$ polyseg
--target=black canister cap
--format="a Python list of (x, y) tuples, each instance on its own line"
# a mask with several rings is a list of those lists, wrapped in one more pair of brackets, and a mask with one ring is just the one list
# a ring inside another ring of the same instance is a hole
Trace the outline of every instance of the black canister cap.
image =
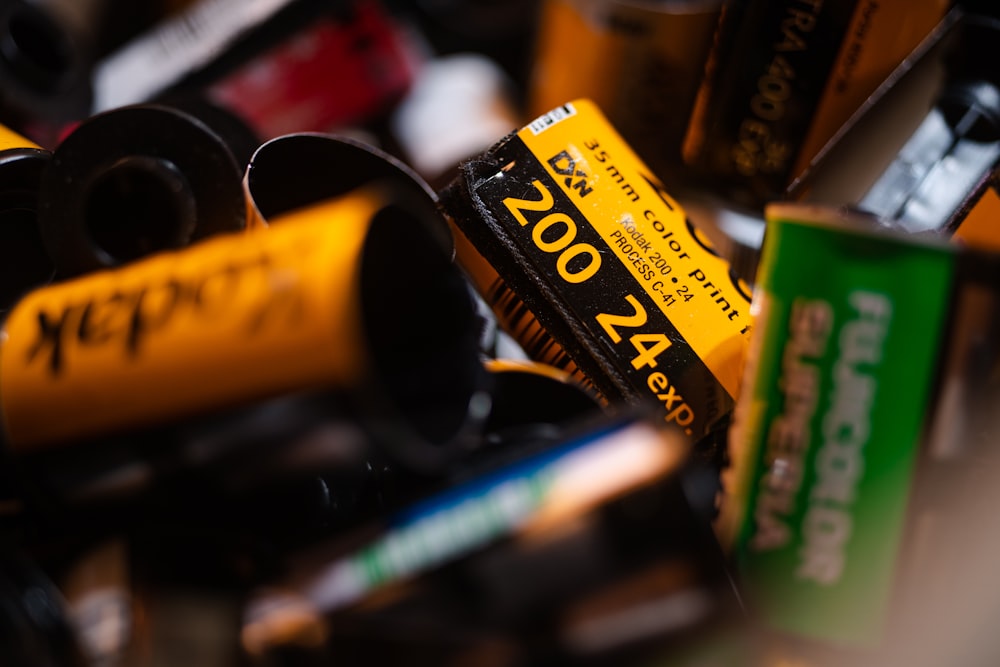
[(41, 181), (39, 220), (41, 232), (61, 278), (70, 277), (131, 261), (158, 251), (183, 247), (217, 233), (244, 229), (246, 221), (246, 207), (241, 183), (242, 169), (222, 138), (197, 118), (180, 110), (154, 105), (142, 105), (112, 110), (96, 116), (78, 126), (58, 147)]

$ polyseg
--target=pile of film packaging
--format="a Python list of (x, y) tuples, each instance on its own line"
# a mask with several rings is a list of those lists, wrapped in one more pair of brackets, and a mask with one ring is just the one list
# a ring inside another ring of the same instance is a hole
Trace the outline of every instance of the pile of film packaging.
[(69, 667), (295, 667), (307, 665), (849, 666), (998, 664), (1000, 644), (991, 628), (1000, 600), (996, 579), (1000, 412), (1000, 12), (988, 3), (935, 0), (511, 0), (507, 2), (370, 0), (0, 0), (0, 665)]

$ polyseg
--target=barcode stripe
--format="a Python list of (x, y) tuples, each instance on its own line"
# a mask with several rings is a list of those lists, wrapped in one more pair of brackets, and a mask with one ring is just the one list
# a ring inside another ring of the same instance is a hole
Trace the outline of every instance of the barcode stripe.
[(531, 358), (539, 362), (548, 364), (566, 372), (576, 381), (596, 394), (601, 395), (590, 379), (583, 373), (569, 354), (541, 325), (530, 310), (511, 288), (501, 279), (497, 278), (487, 291), (486, 298), (497, 315), (499, 322), (522, 347)]
[(545, 130), (559, 122), (575, 115), (576, 111), (572, 104), (568, 103), (550, 111), (531, 122), (528, 126), (534, 135), (538, 135)]

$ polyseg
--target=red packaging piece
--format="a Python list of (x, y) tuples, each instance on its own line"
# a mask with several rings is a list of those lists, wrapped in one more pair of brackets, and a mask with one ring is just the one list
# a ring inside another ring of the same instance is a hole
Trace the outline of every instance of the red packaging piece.
[(419, 59), (415, 48), (409, 44), (403, 32), (376, 2), (361, 2), (356, 5), (348, 19), (324, 18), (246, 64), (209, 88), (209, 95), (213, 100), (239, 114), (265, 139), (293, 132), (329, 130), (336, 127), (359, 123), (387, 109), (405, 94), (413, 80)]

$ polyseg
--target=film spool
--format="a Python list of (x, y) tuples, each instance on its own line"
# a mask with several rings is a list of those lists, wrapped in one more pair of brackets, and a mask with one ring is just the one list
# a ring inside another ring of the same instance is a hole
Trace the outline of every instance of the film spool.
[[(244, 177), (244, 188), (255, 224), (267, 226), (284, 214), (349, 192), (358, 187), (382, 180), (393, 190), (414, 198), (423, 205), (436, 203), (437, 195), (419, 174), (406, 164), (385, 152), (358, 139), (339, 135), (307, 132), (284, 135), (263, 143), (252, 156)], [(450, 235), (443, 220), (434, 226), (442, 233), (441, 242), (451, 246)]]
[[(352, 138), (316, 133), (301, 133), (282, 136), (264, 143), (253, 156), (244, 179), (252, 225), (269, 227), (275, 231), (308, 207), (355, 189), (375, 185), (388, 191), (407, 209), (423, 212), (391, 230), (387, 224), (369, 238), (373, 258), (361, 274), (361, 291), (372, 296), (364, 301), (368, 343), (386, 353), (376, 361), (378, 380), (358, 403), (358, 409), (367, 416), (380, 441), (393, 448), (392, 456), (417, 470), (437, 470), (454, 454), (436, 446), (426, 447), (428, 441), (460, 443), (453, 435), (467, 427), (472, 428), (485, 416), (485, 404), (474, 396), (488, 385), (488, 377), (478, 362), (478, 322), (469, 286), (458, 271), (450, 269), (455, 246), (445, 220), (436, 212), (437, 196), (409, 166), (378, 149)], [(444, 430), (422, 441), (394, 428), (390, 420), (380, 419), (381, 412), (394, 413), (394, 409), (384, 405), (386, 400), (403, 407), (404, 420), (419, 425), (417, 431), (435, 430), (438, 422)], [(396, 390), (423, 384), (426, 392), (415, 391), (406, 401)], [(393, 322), (408, 321), (412, 335), (404, 336)], [(460, 419), (450, 411), (459, 404), (467, 411)], [(400, 273), (399, 267), (409, 264), (412, 270)], [(436, 298), (423, 298), (423, 294), (437, 294)]]
[(165, 95), (156, 99), (152, 103), (170, 107), (191, 115), (206, 125), (224, 141), (240, 169), (245, 170), (253, 154), (262, 142), (260, 136), (243, 118), (233, 111), (214, 102), (206, 96), (195, 92), (178, 92)]
[(243, 229), (246, 213), (240, 182), (242, 170), (224, 140), (199, 119), (180, 110), (160, 106), (143, 105), (117, 109), (89, 118), (62, 141), (43, 175), (40, 190), (39, 222), (43, 237), (61, 279), (76, 276), (95, 270), (116, 266), (162, 250), (179, 248), (221, 232)]

